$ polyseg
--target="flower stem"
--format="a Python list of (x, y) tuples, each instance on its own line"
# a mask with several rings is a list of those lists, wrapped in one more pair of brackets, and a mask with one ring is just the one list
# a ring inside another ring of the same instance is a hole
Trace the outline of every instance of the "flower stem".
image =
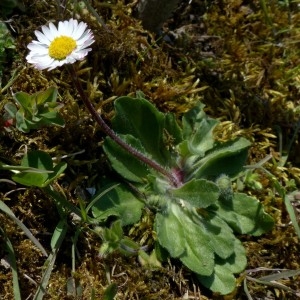
[(136, 158), (155, 170), (163, 175), (168, 178), (170, 182), (173, 186), (178, 187), (181, 183), (179, 179), (170, 172), (168, 171), (155, 161), (150, 159), (143, 154), (139, 151), (128, 144), (117, 135), (106, 123), (101, 116), (96, 110), (93, 105), (88, 98), (82, 87), (81, 83), (76, 73), (74, 66), (72, 65), (69, 69), (77, 90), (82, 100), (94, 119), (98, 124), (104, 133), (107, 135), (115, 142), (120, 146), (127, 151)]

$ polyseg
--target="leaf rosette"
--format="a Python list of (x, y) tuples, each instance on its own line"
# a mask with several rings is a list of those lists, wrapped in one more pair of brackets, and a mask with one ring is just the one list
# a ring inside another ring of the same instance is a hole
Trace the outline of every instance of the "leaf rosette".
[(273, 220), (264, 210), (262, 205), (256, 198), (240, 193), (234, 193), (231, 187), (232, 179), (242, 171), (247, 158), (250, 142), (242, 137), (223, 143), (217, 142), (214, 138), (213, 131), (218, 121), (207, 116), (201, 103), (184, 115), (180, 124), (171, 113), (164, 114), (160, 112), (148, 101), (142, 98), (120, 97), (115, 102), (116, 114), (112, 121), (113, 128), (123, 140), (147, 157), (160, 165), (179, 181), (177, 187), (162, 174), (139, 161), (107, 137), (104, 144), (104, 150), (116, 172), (136, 187), (134, 194), (127, 188), (119, 188), (111, 198), (104, 203), (97, 202), (93, 208), (94, 217), (104, 220), (111, 216), (118, 216), (123, 226), (137, 222), (141, 215), (141, 210), (146, 206), (152, 208), (155, 213), (154, 229), (160, 246), (166, 249), (170, 256), (178, 259), (191, 270), (196, 273), (201, 283), (213, 291), (226, 295), (235, 289), (235, 274), (242, 272), (246, 265), (246, 256), (244, 247), (234, 233), (260, 235), (272, 228)]

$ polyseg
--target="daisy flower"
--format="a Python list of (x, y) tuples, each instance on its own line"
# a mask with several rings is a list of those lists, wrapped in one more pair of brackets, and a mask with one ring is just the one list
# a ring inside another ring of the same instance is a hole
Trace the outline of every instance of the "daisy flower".
[(33, 41), (27, 46), (30, 51), (26, 58), (28, 62), (34, 65), (37, 69), (41, 70), (45, 69), (52, 70), (65, 64), (71, 64), (78, 60), (82, 60), (92, 48), (88, 48), (94, 41), (94, 36), (90, 29), (87, 29), (87, 24), (83, 22), (78, 23), (78, 21), (73, 19), (66, 21), (60, 21), (57, 28), (52, 22), (47, 26), (42, 26), (41, 31), (35, 31), (36, 38), (38, 39)]

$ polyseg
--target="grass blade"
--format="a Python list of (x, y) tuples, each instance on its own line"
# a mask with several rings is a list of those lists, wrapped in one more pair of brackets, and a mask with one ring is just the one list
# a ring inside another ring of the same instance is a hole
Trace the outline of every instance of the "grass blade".
[(273, 274), (260, 277), (259, 280), (266, 281), (273, 281), (282, 279), (299, 275), (300, 274), (300, 270), (288, 270), (284, 271), (281, 271), (283, 272)]
[(42, 245), (40, 243), (33, 235), (29, 229), (16, 217), (12, 211), (4, 202), (0, 200), (0, 210), (7, 214), (24, 232), (27, 236), (35, 245), (43, 254), (43, 255), (47, 257), (48, 255), (46, 251)]
[[(284, 200), (287, 211), (290, 217), (292, 223), (297, 234), (299, 239), (300, 239), (300, 229), (295, 212), (293, 205), (291, 203), (292, 197), (290, 196), (293, 196), (293, 193), (284, 197)], [(299, 193), (298, 190), (297, 193)]]
[(14, 250), (12, 244), (4, 231), (0, 226), (0, 232), (3, 236), (4, 237), (4, 241), (8, 253), (9, 263), (12, 270), (13, 282), (13, 287), (14, 299), (17, 300), (21, 300), (21, 297), (19, 283), (18, 278), (17, 267)]
[(33, 300), (42, 300), (44, 295), (45, 295), (48, 284), (54, 265), (59, 249), (65, 237), (67, 230), (67, 224), (66, 220), (61, 220), (58, 224), (53, 234), (51, 242), (52, 250), (44, 264), (46, 268), (41, 281), (34, 297)]

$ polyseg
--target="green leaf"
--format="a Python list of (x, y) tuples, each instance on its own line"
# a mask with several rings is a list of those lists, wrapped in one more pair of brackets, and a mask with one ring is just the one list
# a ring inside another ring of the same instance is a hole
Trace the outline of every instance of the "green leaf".
[(137, 254), (141, 248), (140, 245), (129, 238), (125, 236), (120, 240), (119, 247), (119, 249), (118, 250), (125, 255), (130, 255)]
[(114, 236), (116, 236), (116, 237), (118, 241), (122, 239), (124, 235), (121, 222), (119, 219), (118, 221), (114, 222), (111, 227), (111, 231)]
[(51, 87), (46, 90), (47, 91), (38, 92), (32, 95), (32, 100), (39, 106), (47, 102), (55, 102), (57, 98), (57, 94), (58, 94), (57, 88), (53, 87)]
[(42, 187), (46, 187), (45, 186), (50, 184), (53, 181), (60, 177), (60, 175), (64, 172), (67, 167), (67, 163), (63, 162), (62, 162), (58, 164), (53, 168), (53, 172), (49, 174), (48, 173), (48, 177), (47, 181), (45, 181)]
[[(182, 244), (182, 240), (185, 232), (185, 229), (180, 222), (175, 214), (173, 213), (171, 208), (167, 208), (163, 213), (157, 213), (155, 219), (155, 228), (159, 242), (164, 248), (166, 248), (172, 257), (178, 257), (184, 254), (186, 246), (185, 245), (185, 240)], [(177, 204), (175, 204), (169, 206), (173, 206)]]
[(218, 256), (216, 256), (216, 264), (223, 266), (229, 271), (234, 274), (236, 274), (240, 273), (245, 270), (247, 263), (246, 251), (242, 243), (239, 239), (235, 238), (233, 244), (232, 243), (233, 252), (230, 256), (225, 259)]
[(234, 251), (234, 244), (236, 239), (231, 228), (221, 219), (217, 215), (213, 214), (205, 214), (204, 212), (204, 216), (200, 216), (196, 219), (193, 220), (199, 224), (201, 229), (206, 235), (209, 240), (209, 244), (214, 253), (218, 255), (221, 259), (226, 259), (232, 255)]
[(234, 275), (225, 267), (218, 264), (216, 264), (214, 268), (214, 273), (210, 276), (198, 276), (199, 281), (205, 286), (214, 292), (221, 293), (219, 294), (225, 295), (230, 293), (234, 290), (236, 285), (236, 281)]
[(28, 113), (32, 113), (32, 100), (31, 96), (27, 93), (23, 92), (18, 92), (14, 94), (14, 98), (17, 103)]
[(120, 241), (123, 237), (123, 230), (121, 226), (121, 222), (122, 221), (118, 220), (112, 224), (111, 228), (107, 228), (105, 227), (97, 229), (103, 234), (99, 234), (102, 236), (103, 242), (99, 250), (99, 254), (103, 257), (106, 256), (119, 248), (120, 242)]
[(174, 114), (168, 113), (166, 114), (165, 115), (165, 119), (164, 128), (167, 134), (172, 142), (173, 145), (176, 145), (182, 142), (183, 137), (182, 134), (182, 130), (178, 124), (176, 120), (176, 118)]
[(48, 174), (46, 173), (47, 172), (43, 173), (25, 172), (21, 172), (12, 176), (12, 179), (16, 182), (23, 185), (28, 186), (32, 186), (43, 187), (48, 178)]
[(156, 214), (155, 221), (155, 228), (159, 242), (163, 247), (167, 249), (172, 257), (178, 258), (191, 270), (199, 274), (206, 275), (212, 275), (214, 264), (214, 253), (209, 243), (209, 239), (206, 234), (204, 234), (199, 225), (192, 221), (188, 214), (180, 207), (177, 204), (170, 202), (168, 208), (164, 211)]
[(10, 117), (15, 118), (15, 116), (17, 112), (17, 106), (16, 108), (15, 104), (8, 102), (10, 103), (6, 103), (4, 106), (4, 107), (6, 111), (9, 115)]
[(194, 154), (200, 157), (203, 157), (207, 151), (213, 148), (215, 141), (214, 142), (213, 130), (218, 123), (218, 121), (207, 116), (203, 110), (204, 106), (201, 102), (199, 105), (192, 109), (184, 115), (182, 120), (183, 128), (183, 134), (185, 142), (180, 146), (181, 151), (184, 156)]
[(193, 178), (194, 177), (198, 178), (205, 177), (217, 177), (221, 174), (226, 174), (232, 176), (234, 176), (241, 172), (246, 161), (248, 153), (248, 148), (251, 143), (244, 138), (238, 138), (238, 139), (221, 144), (215, 146), (213, 150), (209, 151), (204, 158), (200, 159), (196, 156), (192, 156), (191, 158), (186, 160), (186, 168), (189, 173), (189, 177)]
[[(58, 110), (63, 106), (56, 102), (58, 92), (55, 87), (51, 87), (45, 91), (39, 92), (32, 95), (23, 92), (19, 92), (14, 95), (15, 100), (19, 106), (19, 110), (15, 114), (16, 122), (16, 126), (18, 130), (28, 133), (32, 129), (37, 129), (43, 126), (48, 125), (53, 125), (64, 126), (64, 121), (62, 117), (58, 114)], [(7, 110), (11, 115), (11, 107), (7, 106)]]
[(193, 179), (177, 189), (173, 189), (169, 192), (174, 196), (183, 200), (189, 203), (193, 206), (199, 208), (204, 208), (215, 203), (218, 199), (219, 195), (219, 189), (215, 183), (203, 179)]
[[(144, 206), (144, 204), (139, 200), (123, 185), (118, 185), (112, 190), (110, 190), (106, 193), (93, 205), (92, 210), (93, 215), (96, 219), (105, 221), (108, 217), (113, 216), (119, 217), (121, 221), (123, 226), (135, 223), (140, 219), (141, 215), (141, 211)], [(98, 193), (102, 193), (103, 190), (107, 190), (108, 186), (104, 186), (95, 196), (96, 198)], [(90, 200), (93, 201), (93, 199)]]
[(250, 234), (255, 236), (259, 236), (272, 228), (274, 224), (273, 218), (265, 212), (261, 203), (256, 199), (245, 194), (241, 193), (235, 193), (231, 200), (218, 202), (217, 205), (218, 209), (216, 211), (219, 217), (226, 221), (236, 232), (243, 234)]
[(16, 125), (17, 129), (21, 131), (26, 133), (29, 132), (29, 129), (25, 121), (25, 116), (24, 111), (20, 109), (21, 110), (17, 111), (15, 118), (16, 116)]
[(108, 228), (104, 227), (98, 229), (103, 240), (103, 242), (99, 251), (99, 252), (101, 256), (105, 256), (112, 252), (117, 250), (121, 252), (122, 254), (127, 255), (137, 254), (140, 249), (140, 245), (133, 241), (129, 238), (125, 236), (124, 235), (122, 227), (121, 220), (118, 220), (112, 224), (111, 228)]
[(148, 255), (145, 251), (141, 250), (138, 252), (139, 256), (139, 261), (142, 266), (145, 267), (152, 269), (153, 269), (161, 268), (161, 263), (157, 257), (157, 252), (154, 250), (152, 251), (150, 255)]
[(118, 287), (116, 283), (111, 283), (106, 289), (103, 295), (103, 300), (114, 300), (116, 295), (117, 295)]
[(62, 127), (64, 127), (65, 123), (64, 119), (63, 119), (57, 111), (51, 111), (49, 112), (40, 114), (41, 120), (43, 121), (38, 125), (41, 126), (41, 124), (47, 125), (56, 125)]
[[(127, 180), (134, 182), (142, 183), (147, 181), (147, 176), (149, 173), (148, 167), (140, 161), (134, 157), (127, 151), (125, 150), (111, 139), (108, 136), (105, 140), (103, 148), (110, 161), (113, 168), (116, 171)], [(146, 153), (142, 146), (139, 140), (129, 135), (124, 136), (120, 135), (118, 136), (123, 139), (123, 140), (137, 150), (144, 154)]]
[(223, 295), (231, 293), (236, 287), (236, 281), (234, 275), (241, 272), (245, 269), (247, 262), (246, 256), (246, 252), (241, 242), (237, 239), (235, 239), (234, 246), (234, 253), (230, 257), (225, 259), (221, 259), (220, 257), (216, 257), (216, 261), (213, 274), (209, 276), (203, 276), (199, 275), (197, 276), (200, 282), (205, 286), (211, 290), (215, 292), (223, 294)]
[(164, 115), (160, 112), (148, 101), (142, 98), (120, 97), (115, 102), (116, 115), (112, 121), (113, 127), (118, 133), (131, 135), (141, 142), (141, 144), (147, 153), (155, 160), (160, 163), (166, 164), (169, 158), (169, 155), (165, 148), (163, 139)]
[(44, 187), (54, 180), (58, 178), (63, 172), (66, 169), (67, 165), (66, 163), (61, 163), (53, 167), (53, 163), (52, 159), (49, 154), (42, 151), (31, 151), (26, 154), (23, 158), (21, 162), (22, 167), (34, 168), (42, 171), (40, 172), (36, 172), (29, 169), (25, 171), (21, 171), (18, 173), (12, 176), (12, 178), (14, 181), (27, 186), (31, 186)]
[(58, 252), (65, 238), (65, 236), (67, 232), (67, 222), (64, 218), (64, 220), (60, 220), (58, 226), (59, 230), (55, 229), (55, 237), (53, 238), (52, 245), (52, 251), (48, 257), (44, 264), (43, 273), (42, 277), (35, 294), (33, 298), (33, 300), (42, 300), (47, 290), (47, 288), (52, 271), (53, 271), (57, 255)]
[(65, 219), (61, 219), (63, 220), (60, 220), (55, 229), (51, 238), (51, 242), (50, 243), (52, 251), (55, 251), (55, 249), (59, 248), (67, 232), (68, 227), (67, 223)]

